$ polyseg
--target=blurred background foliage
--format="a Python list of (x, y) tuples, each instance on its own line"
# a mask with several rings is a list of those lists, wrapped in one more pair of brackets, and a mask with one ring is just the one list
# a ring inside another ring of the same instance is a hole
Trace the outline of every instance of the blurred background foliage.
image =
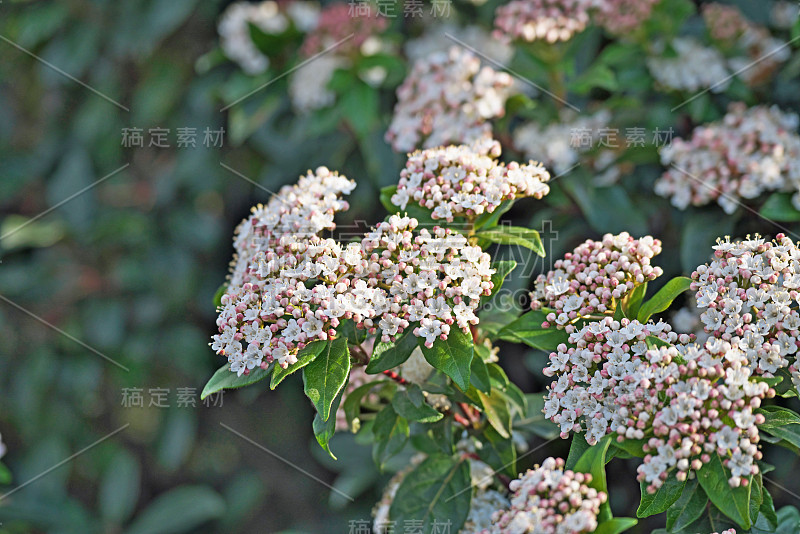
[[(361, 219), (373, 223), (385, 216), (376, 199), (378, 188), (395, 183), (403, 160), (383, 139), (397, 87), (407, 66), (390, 55), (380, 59), (390, 74), (379, 88), (370, 88), (354, 74), (336, 77), (338, 105), (306, 116), (292, 113), (284, 79), (221, 112), (222, 108), (274, 78), (280, 69), (252, 78), (220, 58), (215, 25), (227, 2), (220, 0), (117, 0), (4, 1), (0, 6), (0, 430), (14, 484), (0, 487), (0, 495), (58, 465), (55, 469), (0, 501), (0, 532), (121, 533), (347, 531), (349, 520), (367, 520), (389, 475), (376, 472), (368, 449), (350, 436), (336, 436), (337, 463), (323, 457), (310, 433), (313, 410), (305, 404), (300, 386), (267, 393), (260, 386), (227, 394), (209, 407), (199, 401), (199, 390), (221, 362), (207, 346), (216, 319), (211, 299), (226, 273), (233, 229), (253, 205), (309, 168), (324, 164), (359, 181), (342, 225)], [(563, 178), (533, 216), (523, 201), (509, 215), (517, 223), (540, 229), (553, 259), (583, 240), (607, 232), (652, 233), (666, 243), (659, 260), (667, 279), (703, 262), (715, 236), (746, 231), (776, 232), (753, 218), (727, 217), (715, 206), (678, 212), (652, 193), (652, 182), (662, 172), (654, 149), (638, 153), (634, 171), (612, 186), (595, 186), (586, 168)], [(572, 42), (577, 75), (570, 89), (579, 98), (604, 97), (617, 115), (648, 129), (674, 127), (677, 135), (724, 114), (727, 96), (701, 97), (680, 114), (668, 113), (674, 101), (641, 102), (653, 81), (611, 53), (604, 68), (588, 68), (608, 43), (591, 29)], [(526, 393), (544, 390), (543, 355), (510, 344), (501, 351), (501, 364)], [(623, 516), (639, 503), (634, 464), (617, 463), (626, 476), (610, 476), (612, 506)], [(797, 54), (771, 87), (769, 101), (797, 111), (800, 102)], [(454, 2), (453, 17), (489, 25), (497, 1), (478, 6)], [(774, 451), (775, 477), (797, 494), (800, 481), (790, 478), (797, 458), (786, 451)], [(227, 426), (356, 499), (353, 503), (229, 430)], [(511, 65), (537, 81), (548, 74), (530, 55), (517, 54)], [(521, 101), (517, 121), (553, 113), (536, 100)], [(566, 455), (568, 442), (557, 441), (527, 458), (521, 469), (549, 455)], [(124, 128), (143, 129), (145, 147), (127, 149), (121, 142)], [(394, 21), (391, 35), (398, 45), (420, 29), (401, 19)], [(176, 147), (177, 128), (197, 128), (196, 148)], [(226, 129), (223, 147), (203, 147), (204, 129)], [(167, 128), (170, 148), (148, 146), (150, 128)], [(530, 274), (546, 269), (550, 259), (506, 284), (512, 288), (526, 288)], [(124, 397), (133, 388), (141, 388), (145, 407), (126, 407)], [(154, 388), (168, 389), (166, 407), (151, 406)], [(195, 408), (178, 401), (179, 387), (194, 390)], [(741, 8), (756, 21), (766, 15), (751, 2), (741, 1)], [(773, 488), (777, 506), (792, 502), (791, 494)], [(734, 98), (757, 101), (762, 97), (747, 93)], [(401, 456), (389, 472), (406, 462)]]

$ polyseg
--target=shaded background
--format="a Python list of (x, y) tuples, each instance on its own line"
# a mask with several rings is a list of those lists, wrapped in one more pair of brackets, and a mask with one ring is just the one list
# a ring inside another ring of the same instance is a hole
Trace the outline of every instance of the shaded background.
[[(215, 329), (212, 297), (226, 274), (232, 230), (254, 204), (307, 169), (323, 163), (359, 181), (342, 223), (380, 220), (385, 215), (376, 200), (378, 187), (394, 183), (403, 160), (382, 141), (386, 124), (379, 121), (363, 137), (341, 128), (314, 136), (303, 121), (281, 122), (279, 110), (289, 107), (282, 87), (269, 88), (240, 107), (222, 112), (224, 90), (243, 95), (252, 85), (237, 82), (235, 67), (207, 68), (205, 55), (217, 45), (216, 20), (227, 2), (190, 0), (104, 1), (77, 0), (0, 3), (0, 378), (0, 428), (14, 485), (0, 487), (0, 494), (48, 472), (0, 501), (0, 532), (110, 533), (207, 532), (347, 532), (349, 520), (367, 520), (388, 476), (374, 470), (369, 450), (347, 435), (334, 438), (338, 464), (323, 457), (310, 432), (313, 414), (294, 375), (276, 392), (259, 386), (225, 395), (206, 405), (198, 399), (203, 385), (222, 362), (206, 345)], [(622, 183), (631, 194), (590, 189), (576, 202), (558, 189), (533, 217), (523, 201), (508, 215), (539, 230), (546, 219), (560, 232), (549, 237), (551, 258), (603, 231), (651, 232), (665, 241), (665, 253), (656, 259), (669, 277), (682, 271), (680, 250), (689, 266), (722, 226), (734, 227), (719, 211), (689, 220), (695, 231), (685, 232), (686, 219), (650, 193), (659, 166), (644, 165)], [(545, 383), (540, 372), (545, 355), (504, 344), (500, 361), (525, 392), (542, 391)], [(634, 515), (639, 496), (634, 464), (614, 461), (609, 478), (612, 506), (619, 515)], [(770, 452), (779, 470), (771, 476), (788, 489), (771, 488), (777, 504), (800, 504), (788, 491), (800, 494), (800, 482), (791, 476), (797, 457), (784, 450)], [(354, 504), (226, 428), (227, 426), (355, 498)], [(557, 441), (526, 457), (520, 469), (551, 455), (566, 455), (568, 443)], [(122, 142), (124, 128), (143, 129), (145, 148), (125, 148)], [(177, 128), (197, 128), (196, 148), (177, 148)], [(225, 129), (223, 147), (204, 147), (204, 129)], [(150, 147), (149, 128), (166, 128), (169, 148)], [(248, 123), (265, 105), (274, 121)], [(127, 406), (136, 387), (141, 390), (144, 407)], [(79, 78), (102, 96), (57, 71)], [(647, 209), (638, 204), (639, 193), (647, 196)], [(511, 287), (524, 288), (528, 281), (517, 279)], [(696, 240), (678, 242), (682, 231)], [(473, 17), (493, 10), (491, 3)]]

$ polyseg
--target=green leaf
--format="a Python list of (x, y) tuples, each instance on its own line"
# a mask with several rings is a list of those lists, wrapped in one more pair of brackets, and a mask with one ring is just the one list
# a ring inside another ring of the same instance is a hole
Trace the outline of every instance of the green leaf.
[(539, 234), (536, 230), (521, 227), (509, 226), (500, 226), (479, 231), (476, 235), (481, 239), (484, 239), (490, 242), (505, 245), (518, 245), (532, 250), (537, 254), (543, 258), (546, 254), (544, 247)]
[(350, 345), (359, 345), (365, 341), (367, 337), (367, 331), (364, 329), (357, 329), (355, 322), (351, 319), (343, 319), (340, 323), (336, 330), (337, 332), (337, 336), (341, 336), (345, 337)]
[(197, 528), (208, 521), (221, 517), (225, 510), (226, 504), (220, 495), (208, 487), (197, 486), (184, 486), (173, 489), (155, 498), (148, 507), (138, 514), (137, 518), (125, 532), (127, 534), (176, 534), (190, 532), (196, 532)]
[(365, 372), (369, 374), (377, 374), (394, 368), (402, 364), (407, 360), (418, 345), (417, 337), (413, 333), (413, 326), (409, 326), (400, 337), (391, 343), (386, 343), (380, 342), (376, 344)]
[(590, 446), (587, 442), (583, 433), (578, 434), (573, 434), (567, 458), (565, 462), (565, 468), (569, 470), (576, 470), (575, 466), (580, 458), (589, 450)]
[(9, 485), (13, 481), (13, 477), (11, 471), (0, 461), (0, 485)]
[(665, 511), (677, 501), (681, 495), (686, 485), (686, 481), (680, 481), (676, 478), (674, 470), (655, 493), (651, 494), (647, 492), (648, 483), (644, 481), (640, 482), (641, 496), (640, 504), (636, 513), (637, 517), (642, 518), (661, 513)]
[[(330, 449), (329, 443), (335, 432), (336, 428), (336, 417), (329, 417), (327, 421), (322, 420), (319, 413), (316, 413), (312, 424), (312, 428), (316, 439), (320, 446), (335, 460), (337, 459)], [(344, 387), (336, 396), (331, 409), (334, 415), (338, 409), (344, 391)]]
[(227, 282), (220, 285), (220, 286), (215, 293), (213, 297), (213, 301), (215, 309), (221, 306), (221, 299), (227, 291), (228, 286)]
[(651, 349), (662, 347), (671, 347), (672, 344), (656, 336), (652, 335), (648, 335), (645, 339), (645, 342), (648, 348)]
[(579, 472), (588, 473), (592, 475), (592, 480), (589, 486), (601, 491), (607, 492), (605, 467), (606, 461), (606, 456), (611, 440), (611, 436), (606, 436), (599, 441), (596, 445), (589, 446), (578, 459), (573, 470)]
[(230, 365), (226, 364), (217, 370), (205, 386), (201, 394), (201, 400), (215, 393), (224, 389), (233, 389), (247, 386), (255, 383), (267, 377), (272, 369), (268, 368), (265, 370), (258, 367), (250, 371), (250, 373), (239, 376), (234, 372), (230, 371)]
[[(769, 435), (779, 438), (778, 440), (771, 440), (770, 442), (785, 446), (791, 450), (798, 452), (798, 448), (800, 448), (800, 425), (796, 424), (787, 424), (782, 426), (771, 426), (765, 427), (759, 426), (759, 428)], [(766, 436), (763, 436), (766, 442)]]
[(404, 391), (400, 391), (394, 395), (391, 402), (396, 413), (410, 421), (415, 421), (423, 423), (433, 423), (443, 418), (443, 414), (426, 403), (421, 389), (416, 384), (409, 384)]
[(470, 470), (468, 462), (443, 455), (435, 455), (427, 458), (404, 478), (397, 490), (389, 512), (390, 519), (396, 524), (406, 524), (412, 520), (421, 521), (414, 526), (419, 526), (421, 532), (431, 532), (434, 521), (441, 524), (448, 523), (451, 532), (458, 532), (462, 527), (468, 515), (472, 498)]
[(518, 475), (516, 467), (516, 451), (512, 439), (503, 437), (491, 426), (485, 429), (481, 436), (483, 447), (477, 451), (479, 455), (490, 467), (499, 472), (504, 471), (508, 476), (515, 477)]
[(430, 365), (446, 374), (463, 390), (468, 390), (470, 383), (470, 370), (474, 352), (473, 340), (459, 328), (455, 327), (450, 330), (447, 340), (437, 339), (431, 348), (427, 348), (424, 344), (424, 338), (418, 338), (419, 345), (426, 360)]
[(124, 448), (114, 454), (103, 476), (100, 487), (98, 497), (100, 511), (104, 519), (116, 524), (120, 524), (128, 520), (135, 509), (140, 496), (141, 467), (136, 457)]
[(394, 388), (397, 384), (387, 381), (374, 381), (360, 386), (349, 393), (343, 403), (343, 407), (348, 427), (352, 427), (353, 421), (360, 417), (362, 400), (374, 387), (384, 387), (388, 386)]
[(764, 406), (754, 411), (765, 416), (765, 422), (759, 425), (759, 429), (769, 429), (781, 427), (792, 424), (800, 424), (800, 415), (790, 409), (772, 405), (768, 406)]
[(506, 277), (516, 268), (517, 262), (513, 260), (508, 260), (506, 261), (500, 261), (492, 263), (492, 268), (495, 269), (495, 273), (490, 277), (493, 284), (492, 294), (497, 293)]
[(646, 294), (648, 283), (644, 282), (635, 286), (634, 290), (627, 293), (623, 299), (621, 308), (625, 316), (632, 319), (637, 317), (643, 301), (643, 299)]
[(638, 440), (634, 439), (625, 439), (620, 442), (615, 439), (612, 439), (611, 446), (620, 450), (624, 451), (632, 457), (644, 458), (645, 454), (643, 447), (647, 440), (643, 439)]
[(298, 352), (297, 358), (297, 362), (289, 366), (285, 369), (277, 365), (274, 366), (274, 370), (271, 378), (270, 389), (274, 390), (286, 377), (303, 368), (316, 359), (319, 354), (328, 346), (328, 341), (317, 340), (305, 346), (305, 347)]
[(503, 201), (492, 213), (486, 212), (482, 214), (475, 220), (474, 229), (478, 230), (482, 228), (490, 228), (496, 226), (501, 216), (509, 210), (514, 205), (515, 199)]
[(637, 519), (631, 518), (618, 517), (610, 519), (599, 524), (597, 529), (594, 532), (594, 534), (618, 534), (630, 529), (638, 523)]
[(541, 310), (534, 310), (524, 314), (498, 332), (498, 338), (508, 341), (526, 344), (534, 348), (550, 352), (555, 351), (558, 345), (568, 341), (568, 335), (565, 330), (560, 330), (554, 327), (545, 329), (541, 326), (546, 317), (546, 313)]
[(485, 393), (490, 393), (491, 389), (491, 383), (488, 369), (484, 359), (484, 352), (488, 353), (489, 349), (482, 345), (474, 345), (475, 355), (472, 360), (471, 367), (471, 375), (470, 379), (471, 383), (476, 389)]
[(698, 519), (705, 510), (708, 503), (708, 498), (696, 478), (688, 480), (679, 499), (667, 510), (667, 529), (672, 532), (680, 531)]
[(331, 413), (331, 405), (336, 397), (347, 382), (350, 368), (350, 358), (346, 338), (340, 337), (327, 343), (318, 356), (303, 369), (304, 391), (315, 406), (323, 421), (327, 421)]
[(688, 290), (692, 280), (687, 277), (676, 277), (668, 282), (649, 300), (641, 305), (638, 315), (639, 322), (646, 323), (652, 315), (662, 312), (668, 309), (677, 296)]
[(387, 405), (384, 409), (380, 411), (376, 417), (372, 429), (375, 440), (373, 448), (373, 458), (377, 466), (382, 469), (387, 461), (403, 449), (409, 437), (409, 428), (408, 421), (404, 418), (398, 415), (391, 405)]
[(484, 412), (490, 425), (504, 438), (510, 438), (511, 426), (511, 419), (508, 407), (508, 402), (505, 396), (498, 390), (494, 389), (490, 395), (488, 395), (480, 391), (477, 392), (483, 406)]
[(578, 94), (587, 94), (595, 87), (613, 91), (617, 90), (618, 84), (614, 72), (607, 66), (601, 63), (594, 63), (589, 69), (576, 79), (569, 84), (570, 89)]
[(759, 211), (760, 215), (767, 219), (782, 222), (795, 222), (800, 221), (800, 211), (794, 208), (791, 199), (794, 193), (779, 193), (773, 194), (768, 198)]
[(718, 453), (713, 453), (709, 462), (704, 465), (697, 474), (698, 479), (701, 486), (713, 504), (724, 514), (745, 529), (750, 527), (749, 503), (750, 499), (750, 485), (745, 487), (731, 488), (728, 482), (730, 475), (723, 465)]

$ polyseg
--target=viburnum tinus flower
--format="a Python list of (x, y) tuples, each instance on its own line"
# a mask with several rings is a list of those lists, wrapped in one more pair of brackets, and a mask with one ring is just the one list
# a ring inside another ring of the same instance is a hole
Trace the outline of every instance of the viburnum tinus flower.
[(715, 259), (709, 264), (699, 266), (692, 276), (691, 290), (696, 291), (697, 307), (702, 310), (701, 319), (710, 336), (726, 340), (743, 352), (754, 374), (772, 376), (779, 370), (794, 364), (800, 342), (800, 314), (793, 305), (800, 295), (800, 251), (795, 243), (785, 235), (779, 234), (773, 243), (757, 237), (741, 241), (719, 240), (715, 248)]
[(537, 277), (534, 290), (531, 294), (531, 308), (535, 310), (545, 307), (554, 310), (546, 316), (547, 322), (571, 331), (573, 323), (583, 318), (613, 315), (619, 303), (639, 285), (653, 280), (662, 274), (663, 270), (650, 264), (651, 259), (661, 252), (661, 242), (649, 235), (636, 240), (626, 232), (617, 235), (607, 234), (600, 241), (588, 240), (554, 263), (554, 270)]
[(449, 22), (443, 23), (432, 23), (426, 28), (421, 36), (407, 41), (404, 46), (405, 54), (412, 63), (423, 58), (430, 57), (433, 53), (446, 52), (454, 45), (454, 38), (474, 49), (479, 50), (491, 59), (500, 63), (505, 63), (510, 60), (515, 49), (507, 43), (499, 41), (481, 26), (477, 25), (460, 26)]
[(214, 351), (227, 357), (233, 371), (240, 375), (275, 361), (284, 368), (296, 361), (298, 351), (311, 341), (330, 339), (342, 318), (352, 318), (359, 327), (372, 328), (370, 320), (384, 304), (385, 293), (356, 278), (366, 273), (367, 265), (358, 242), (343, 246), (334, 240), (317, 236), (322, 230), (334, 228), (333, 213), (347, 208), (347, 203), (340, 198), (342, 193), (349, 193), (356, 184), (322, 166), (299, 180), (296, 185), (283, 187), (266, 206), (257, 206), (249, 218), (240, 224), (235, 234), (234, 245), (237, 254), (231, 264), (231, 274), (227, 290), (222, 297), (217, 324), (220, 333), (212, 337)]
[(506, 99), (510, 96), (512, 77), (506, 73), (496, 71), (488, 66), (482, 66), (479, 58), (470, 51), (458, 46), (452, 46), (446, 51), (437, 52), (415, 61), (409, 74), (397, 91), (398, 100), (386, 138), (397, 152), (407, 152), (419, 147), (433, 147), (451, 142), (468, 143), (490, 136), (491, 130), (490, 120), (504, 115)]
[(638, 479), (647, 483), (649, 492), (657, 491), (673, 468), (679, 480), (685, 480), (690, 471), (696, 471), (711, 460), (711, 455), (717, 454), (730, 472), (729, 484), (733, 487), (747, 485), (749, 476), (760, 472), (755, 460), (760, 460), (758, 425), (764, 423), (764, 416), (754, 412), (760, 407), (762, 399), (775, 396), (775, 392), (767, 383), (755, 380), (743, 351), (720, 339), (711, 339), (702, 347), (696, 344), (651, 350), (644, 356), (649, 365), (640, 363), (635, 372), (639, 375), (630, 381), (635, 389), (624, 399), (618, 400), (628, 411), (627, 429), (634, 423), (644, 429), (651, 428), (653, 436), (647, 440), (644, 450), (647, 454), (638, 469)]
[(270, 0), (258, 3), (240, 2), (232, 3), (223, 13), (218, 26), (221, 47), (227, 57), (237, 62), (247, 74), (259, 74), (267, 69), (269, 65), (269, 59), (259, 51), (251, 39), (250, 28), (251, 24), (268, 34), (281, 34), (290, 26), (290, 20), (280, 9), (277, 2)]
[(676, 37), (669, 45), (676, 55), (665, 55), (649, 57), (646, 62), (651, 75), (661, 87), (671, 90), (690, 91), (697, 91), (703, 89), (708, 89), (712, 92), (720, 92), (725, 90), (730, 84), (729, 72), (724, 58), (720, 52), (713, 48), (705, 46), (692, 37)]
[(646, 376), (637, 374), (639, 365), (648, 349), (647, 338), (653, 336), (670, 343), (680, 340), (688, 343), (689, 335), (680, 336), (672, 331), (670, 325), (664, 322), (644, 324), (624, 319), (620, 322), (609, 317), (588, 324), (570, 334), (569, 343), (559, 345), (556, 352), (551, 353), (549, 366), (544, 369), (544, 375), (557, 378), (548, 387), (544, 409), (545, 416), (560, 426), (562, 439), (568, 437), (570, 432), (585, 432), (587, 443), (594, 444), (608, 434), (615, 431), (628, 438), (644, 438), (644, 429), (628, 424), (630, 413), (624, 407), (629, 394), (635, 391), (641, 378)]
[(720, 41), (734, 41), (740, 37), (749, 26), (749, 22), (744, 16), (739, 9), (734, 6), (723, 4), (716, 2), (711, 2), (702, 6), (702, 15), (710, 34), (713, 39)]
[(301, 53), (304, 57), (309, 58), (317, 54), (324, 52), (334, 46), (333, 52), (338, 55), (348, 57), (358, 53), (363, 45), (371, 38), (375, 38), (387, 28), (388, 20), (367, 3), (360, 4), (357, 9), (357, 13), (352, 13), (353, 7), (345, 3), (337, 2), (325, 6), (320, 13), (316, 27), (308, 33), (302, 46)]
[(375, 282), (388, 293), (387, 302), (379, 311), (381, 320), (375, 325), (381, 329), (383, 341), (388, 341), (400, 334), (413, 323), (419, 323), (412, 332), (418, 337), (425, 339), (425, 345), (429, 347), (438, 339), (447, 339), (451, 326), (462, 329), (465, 333), (469, 332), (469, 326), (478, 322), (476, 311), (481, 297), (490, 294), (492, 288), (491, 275), (495, 272), (490, 263), (490, 256), (477, 247), (469, 245), (465, 236), (451, 230), (439, 227), (417, 230), (418, 220), (393, 214), (388, 220), (377, 225), (374, 230), (368, 233), (362, 242), (370, 283)]
[[(798, 125), (798, 115), (783, 112), (776, 107), (759, 106), (748, 108), (742, 103), (734, 103), (721, 121), (711, 123), (696, 128), (688, 140), (678, 139), (661, 149), (661, 161), (668, 169), (655, 185), (655, 193), (671, 198), (671, 203), (682, 210), (691, 205), (700, 206), (715, 201), (728, 213), (733, 213), (741, 199), (752, 199), (768, 191), (797, 191), (800, 187), (800, 137), (796, 132)], [(795, 193), (793, 203), (800, 208), (800, 193)]]
[(268, 252), (273, 242), (283, 236), (292, 236), (305, 237), (317, 234), (325, 230), (333, 230), (335, 226), (333, 219), (336, 212), (348, 210), (349, 204), (340, 197), (351, 192), (355, 187), (355, 182), (324, 167), (319, 167), (313, 172), (309, 171), (306, 176), (301, 176), (296, 184), (284, 186), (267, 204), (254, 207), (250, 216), (237, 227), (234, 236), (235, 255), (231, 265), (231, 272), (228, 287), (233, 288), (251, 280), (252, 265), (255, 255)]
[(622, 36), (639, 28), (651, 15), (653, 8), (660, 0), (599, 0), (595, 2), (592, 18), (595, 23), (604, 28), (611, 34)]
[(551, 43), (569, 40), (574, 34), (582, 32), (589, 23), (593, 0), (514, 0), (498, 7), (495, 14), (495, 35), (498, 39), (529, 42), (541, 40)]
[(513, 163), (505, 164), (496, 160), (500, 153), (500, 145), (496, 141), (484, 140), (471, 146), (455, 145), (419, 151), (410, 154), (405, 167), (401, 172), (397, 190), (391, 199), (393, 204), (404, 210), (410, 201), (433, 210), (432, 218), (452, 221), (455, 216), (473, 218), (485, 213), (491, 213), (504, 201), (522, 197), (533, 197), (539, 200), (550, 191), (547, 182), (551, 176), (542, 165), (532, 161), (526, 164)]
[[(589, 324), (569, 337), (569, 345), (563, 344), (550, 357), (551, 363), (544, 374), (558, 377), (548, 388), (544, 409), (545, 416), (561, 426), (563, 438), (570, 432), (585, 432), (587, 442), (593, 444), (614, 431), (619, 441), (629, 439), (644, 440), (644, 461), (638, 468), (638, 479), (646, 484), (650, 492), (655, 492), (672, 472), (681, 480), (710, 461), (710, 455), (717, 453), (731, 474), (729, 485), (737, 487), (758, 470), (755, 461), (761, 458), (757, 425), (764, 422), (763, 416), (755, 413), (762, 400), (775, 394), (768, 384), (754, 379), (743, 351), (720, 339), (712, 339), (703, 346), (688, 343), (689, 335), (675, 335), (665, 323), (645, 325), (625, 319), (619, 323), (608, 318), (600, 322)], [(681, 343), (676, 347), (648, 348), (648, 336), (655, 335), (669, 343)]]
[(600, 511), (600, 506), (607, 501), (607, 495), (588, 486), (592, 479), (591, 475), (564, 469), (564, 459), (550, 457), (543, 461), (541, 465), (529, 470), (510, 483), (509, 487), (512, 493), (510, 500), (510, 508), (496, 512), (493, 525), (481, 534), (519, 534), (528, 533), (569, 534), (592, 533), (598, 526), (597, 517)]

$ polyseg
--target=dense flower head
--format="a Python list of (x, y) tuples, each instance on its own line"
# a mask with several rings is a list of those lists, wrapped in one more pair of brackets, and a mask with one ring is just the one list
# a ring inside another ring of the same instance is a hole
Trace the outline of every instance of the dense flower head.
[(799, 345), (800, 327), (800, 314), (793, 305), (800, 295), (800, 251), (790, 238), (780, 234), (773, 243), (757, 237), (741, 241), (719, 240), (715, 248), (715, 259), (709, 264), (699, 266), (693, 274), (691, 289), (696, 292), (697, 307), (702, 310), (701, 319), (707, 332), (714, 337), (725, 340), (741, 351), (747, 359), (747, 366), (754, 374), (771, 376), (780, 370), (794, 364)]
[(498, 7), (495, 14), (495, 34), (498, 39), (530, 42), (541, 40), (551, 43), (569, 40), (574, 34), (582, 32), (590, 22), (590, 13), (594, 0), (514, 0)]
[(661, 241), (650, 236), (634, 239), (627, 231), (617, 235), (607, 234), (600, 241), (588, 240), (554, 263), (554, 269), (537, 277), (534, 290), (531, 294), (532, 309), (548, 308), (553, 311), (548, 313), (546, 327), (552, 322), (559, 328), (573, 329), (573, 324), (583, 318), (613, 315), (619, 303), (639, 285), (653, 280), (663, 273), (663, 269), (651, 265), (650, 260), (661, 252)]
[(336, 44), (335, 54), (349, 56), (359, 52), (362, 46), (369, 40), (376, 37), (388, 27), (388, 20), (375, 11), (368, 3), (363, 3), (358, 6), (358, 13), (352, 13), (353, 7), (346, 3), (337, 2), (330, 4), (322, 9), (316, 26), (313, 31), (309, 32), (301, 48), (301, 54), (308, 58), (323, 52)]
[(494, 523), (490, 529), (484, 530), (482, 534), (520, 534), (525, 533), (540, 534), (577, 534), (594, 532), (598, 525), (597, 517), (600, 511), (600, 507), (607, 499), (607, 495), (588, 486), (592, 479), (591, 475), (564, 469), (564, 459), (550, 457), (543, 461), (541, 465), (529, 470), (510, 483), (510, 507), (495, 514)]
[[(671, 203), (682, 210), (690, 205), (701, 206), (715, 201), (728, 213), (732, 213), (742, 199), (752, 199), (768, 191), (798, 191), (800, 187), (800, 137), (796, 132), (799, 123), (797, 114), (783, 112), (775, 106), (759, 106), (748, 108), (742, 103), (734, 103), (722, 120), (695, 128), (689, 140), (677, 138), (672, 144), (661, 149), (661, 161), (666, 166), (671, 166), (655, 184), (656, 194), (671, 198)], [(796, 193), (793, 198), (795, 205), (800, 207), (800, 193)]]
[(432, 218), (452, 221), (455, 216), (476, 217), (484, 213), (491, 213), (504, 201), (522, 197), (532, 197), (540, 199), (549, 192), (548, 182), (550, 175), (541, 164), (531, 161), (527, 164), (511, 163), (507, 164), (497, 161), (501, 146), (495, 141), (485, 140), (472, 146), (454, 145), (419, 151), (410, 154), (405, 167), (401, 172), (396, 194), (391, 199), (393, 204), (404, 210), (409, 202), (414, 202), (433, 211)]
[(592, 13), (592, 18), (595, 23), (606, 29), (609, 33), (620, 36), (633, 31), (640, 27), (651, 15), (653, 8), (660, 0), (600, 0), (594, 3), (595, 8)]
[(386, 222), (381, 223), (361, 241), (372, 282), (377, 282), (388, 294), (386, 306), (380, 309), (381, 316), (378, 324), (385, 342), (400, 334), (413, 323), (420, 323), (413, 330), (414, 335), (425, 339), (426, 346), (430, 347), (436, 339), (447, 339), (452, 325), (469, 333), (469, 326), (478, 322), (476, 311), (481, 297), (490, 294), (493, 286), (491, 276), (494, 272), (490, 264), (490, 256), (476, 246), (471, 246), (462, 234), (440, 227), (417, 229), (418, 220), (393, 214)]
[[(562, 344), (550, 356), (550, 364), (544, 370), (544, 375), (557, 378), (548, 387), (544, 409), (545, 416), (560, 426), (562, 438), (567, 438), (570, 432), (585, 432), (587, 443), (594, 444), (609, 433), (622, 430), (620, 434), (626, 437), (640, 439), (644, 437), (643, 429), (630, 424), (631, 412), (624, 406), (637, 399), (631, 395), (636, 392), (640, 382), (648, 374), (642, 374), (641, 364), (648, 349), (647, 337), (653, 336), (667, 343), (690, 340), (688, 335), (679, 335), (671, 331), (671, 326), (664, 322), (644, 324), (626, 319), (617, 322), (608, 317), (600, 321), (589, 323), (569, 335), (569, 344)], [(657, 403), (658, 399), (652, 398), (648, 402)]]
[(415, 61), (410, 72), (397, 91), (398, 100), (386, 138), (397, 152), (407, 152), (419, 147), (432, 147), (452, 142), (469, 143), (491, 135), (490, 120), (505, 115), (505, 103), (511, 92), (512, 79), (509, 74), (496, 71), (488, 66), (482, 66), (479, 58), (470, 51), (458, 46), (452, 46), (446, 51), (439, 51)]
[[(774, 396), (775, 392), (766, 382), (754, 380), (745, 353), (724, 340), (712, 339), (703, 346), (695, 344), (649, 350), (636, 371), (642, 379), (632, 381), (635, 388), (624, 405), (630, 415), (625, 429), (634, 423), (653, 430), (643, 449), (647, 454), (638, 469), (638, 479), (646, 483), (650, 492), (657, 491), (674, 467), (676, 475), (681, 481), (710, 461), (710, 455), (717, 454), (730, 472), (729, 484), (733, 487), (747, 484), (748, 476), (759, 473), (756, 460), (760, 460), (758, 425), (764, 423), (764, 416), (755, 412), (761, 405), (762, 399)], [(648, 399), (655, 399), (648, 408)]]
[(702, 8), (702, 15), (710, 34), (713, 39), (720, 41), (731, 41), (739, 38), (749, 26), (749, 22), (737, 7), (716, 2), (704, 4)]
[(346, 59), (334, 54), (326, 54), (300, 66), (290, 75), (288, 90), (291, 101), (295, 109), (303, 113), (331, 106), (335, 102), (336, 94), (333, 90), (329, 89), (328, 85), (337, 69), (345, 68), (348, 64)]
[(723, 92), (730, 83), (730, 75), (725, 59), (721, 53), (713, 48), (705, 46), (692, 37), (677, 37), (670, 44), (670, 48), (675, 52), (676, 56), (669, 56), (665, 55), (649, 57), (646, 62), (649, 70), (656, 82), (662, 87), (670, 90), (687, 91), (695, 91), (707, 89), (713, 92)]
[(314, 172), (310, 171), (305, 175), (300, 177), (296, 184), (284, 186), (267, 204), (254, 207), (250, 216), (237, 227), (234, 237), (235, 256), (231, 266), (229, 290), (251, 280), (252, 271), (259, 266), (253, 264), (257, 254), (261, 259), (279, 238), (286, 236), (306, 237), (335, 228), (334, 213), (348, 209), (349, 205), (341, 196), (350, 193), (355, 187), (355, 182), (324, 167), (319, 167)]
[(283, 32), (289, 27), (291, 19), (283, 13), (276, 2), (272, 0), (267, 0), (259, 3), (239, 2), (232, 3), (225, 11), (218, 24), (218, 32), (220, 36), (220, 44), (226, 56), (239, 64), (247, 74), (258, 74), (266, 70), (269, 65), (269, 59), (259, 51), (251, 39), (250, 28), (251, 24), (268, 34), (278, 34)]
[[(548, 388), (544, 409), (545, 416), (561, 426), (563, 438), (571, 432), (585, 432), (586, 441), (593, 444), (614, 431), (619, 441), (629, 439), (644, 440), (644, 461), (638, 468), (638, 479), (646, 484), (649, 491), (655, 492), (671, 473), (683, 480), (709, 462), (711, 454), (718, 454), (731, 473), (730, 486), (737, 487), (758, 470), (755, 461), (761, 458), (757, 425), (764, 422), (763, 416), (755, 412), (762, 400), (776, 393), (766, 382), (755, 380), (744, 352), (726, 341), (714, 338), (704, 345), (690, 344), (688, 334), (676, 335), (665, 322), (654, 325), (625, 320), (617, 322), (607, 318), (600, 322), (591, 323), (569, 337), (569, 345), (563, 344), (550, 357), (551, 363), (544, 374), (559, 377)], [(679, 342), (678, 346), (651, 348), (647, 338), (653, 335), (668, 343)]]

